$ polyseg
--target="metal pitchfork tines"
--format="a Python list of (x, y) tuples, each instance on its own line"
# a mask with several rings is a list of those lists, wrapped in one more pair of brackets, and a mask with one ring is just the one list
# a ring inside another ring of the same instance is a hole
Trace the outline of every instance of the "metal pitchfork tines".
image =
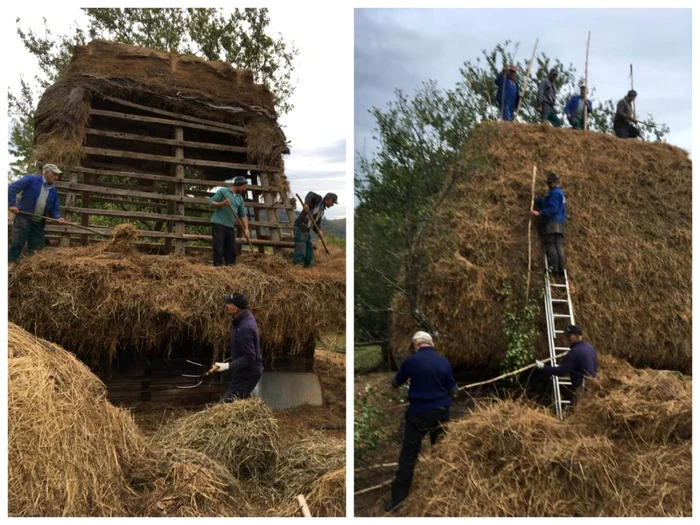
[[(200, 380), (196, 384), (188, 386), (176, 386), (176, 388), (181, 389), (190, 389), (195, 388), (201, 385), (204, 378), (211, 374), (208, 371), (203, 374), (196, 375), (186, 374), (180, 374), (184, 377), (190, 378), (194, 378)], [(203, 368), (207, 368), (206, 366), (196, 362), (188, 360), (186, 362)]]

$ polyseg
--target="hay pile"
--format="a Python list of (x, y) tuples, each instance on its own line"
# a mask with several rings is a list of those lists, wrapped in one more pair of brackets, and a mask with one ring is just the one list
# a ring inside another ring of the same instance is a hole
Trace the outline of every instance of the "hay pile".
[[(428, 234), (425, 247), (431, 258), (423, 274), (418, 306), (442, 333), (438, 346), (454, 366), (498, 368), (506, 352), (501, 325), (504, 304), (503, 289), (506, 284), (524, 294), (528, 255), (528, 210), (530, 205), (533, 163), (538, 166), (537, 194), (545, 194), (544, 175), (551, 170), (560, 175), (567, 202), (568, 219), (566, 245), (576, 319), (598, 351), (623, 358), (635, 365), (691, 372), (691, 164), (687, 152), (666, 144), (624, 140), (608, 135), (547, 127), (490, 123), (477, 127), (463, 149), (463, 166), (468, 167), (451, 188), (443, 204), (435, 209), (435, 229)], [(392, 333), (394, 348), (404, 349), (415, 327), (404, 300), (396, 297)], [(543, 252), (541, 242), (533, 235), (533, 284), (542, 288)]]
[(202, 453), (227, 469), (237, 478), (254, 479), (259, 482), (266, 479), (274, 479), (279, 461), (278, 439), (279, 429), (270, 409), (258, 398), (223, 404), (218, 404), (183, 418), (174, 421), (157, 434), (155, 440), (162, 445), (176, 449), (190, 449)]
[(11, 323), (8, 332), (9, 345), (8, 434), (8, 507), (10, 516), (236, 516), (247, 513), (248, 505), (230, 475), (204, 458), (182, 450), (172, 453), (153, 448), (146, 442), (128, 413), (111, 405), (107, 400), (105, 387), (80, 360), (56, 345), (37, 338)]
[(283, 153), (289, 153), (284, 134), (276, 123), (275, 96), (263, 85), (255, 83), (251, 71), (236, 70), (228, 63), (204, 60), (191, 55), (178, 55), (147, 48), (99, 40), (95, 40), (86, 45), (76, 47), (70, 63), (57, 82), (48, 88), (39, 102), (35, 115), (37, 145), (34, 155), (36, 162), (53, 162), (63, 166), (78, 165), (83, 155), (82, 147), (91, 104), (94, 99), (104, 95), (116, 97), (140, 104), (216, 121), (243, 126), (254, 125), (269, 128), (265, 138), (272, 136), (275, 140), (253, 146), (267, 158), (274, 158), (277, 166)]
[[(638, 377), (615, 376), (616, 361), (605, 357), (601, 362), (602, 377), (591, 394), (583, 399), (572, 416), (560, 423), (548, 410), (510, 401), (481, 406), (464, 418), (450, 424), (445, 438), (416, 470), (416, 483), (402, 513), (420, 516), (691, 516), (691, 456), (690, 425), (691, 391), (689, 378), (677, 378), (656, 372), (644, 372)], [(674, 430), (669, 433), (659, 432), (659, 423), (651, 418), (636, 419), (639, 412), (656, 404), (667, 404), (665, 425)], [(646, 387), (655, 381), (672, 389), (663, 391)], [(606, 409), (616, 403), (618, 410), (611, 416)], [(623, 425), (629, 425), (631, 432), (619, 432)]]
[(297, 353), (312, 338), (323, 332), (345, 332), (345, 255), (328, 260), (324, 256), (313, 269), (296, 268), (279, 256), (243, 257), (237, 266), (217, 268), (176, 257), (151, 257), (132, 251), (119, 233), (110, 243), (56, 251), (41, 251), (22, 260), (11, 268), (8, 280), (9, 319), (33, 333), (62, 345), (90, 365), (112, 361), (119, 351), (167, 356), (173, 349), (184, 344), (193, 348), (210, 346), (207, 352), (220, 351), (225, 348), (231, 321), (223, 302), (224, 294), (241, 291), (249, 297), (251, 311), (257, 320), (266, 364), (281, 352)]

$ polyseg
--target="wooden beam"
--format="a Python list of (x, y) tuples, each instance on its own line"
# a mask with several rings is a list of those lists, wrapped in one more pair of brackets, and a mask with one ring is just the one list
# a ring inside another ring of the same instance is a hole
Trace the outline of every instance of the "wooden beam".
[(101, 136), (124, 140), (129, 140), (150, 143), (161, 144), (175, 146), (181, 146), (186, 148), (203, 149), (241, 153), (247, 153), (247, 148), (243, 146), (237, 146), (200, 142), (170, 139), (129, 133), (86, 128), (85, 130), (87, 134), (95, 136)]
[(121, 158), (144, 160), (169, 163), (186, 166), (199, 167), (213, 167), (227, 169), (232, 169), (256, 171), (281, 171), (280, 168), (271, 167), (246, 164), (190, 159), (179, 159), (175, 157), (109, 149), (89, 147), (85, 146), (82, 151), (89, 154)]
[(245, 135), (245, 133), (239, 131), (235, 131), (219, 127), (186, 122), (181, 120), (174, 120), (150, 117), (118, 112), (102, 110), (91, 108), (90, 115), (100, 116), (140, 122), (167, 125), (175, 127), (179, 126), (239, 136)]
[[(174, 174), (177, 182), (174, 187), (174, 194), (180, 197), (184, 197), (185, 187), (183, 182), (184, 178), (184, 166), (179, 164), (174, 167)], [(176, 234), (184, 235), (185, 231), (185, 223), (179, 220), (174, 223), (174, 230)], [(184, 255), (184, 241), (177, 239), (175, 242), (175, 254)], [(175, 205), (175, 211), (177, 215), (185, 216), (185, 204), (178, 201)], [(181, 161), (184, 157), (184, 148), (180, 146), (175, 148), (175, 158)], [(175, 128), (175, 139), (179, 141), (183, 140), (184, 133), (182, 127)]]
[(208, 125), (245, 133), (246, 131), (245, 127), (237, 126), (217, 121), (209, 120), (160, 109), (153, 108), (148, 106), (135, 103), (114, 97), (108, 96), (101, 96), (106, 100), (125, 106), (160, 115), (173, 117), (179, 120)]

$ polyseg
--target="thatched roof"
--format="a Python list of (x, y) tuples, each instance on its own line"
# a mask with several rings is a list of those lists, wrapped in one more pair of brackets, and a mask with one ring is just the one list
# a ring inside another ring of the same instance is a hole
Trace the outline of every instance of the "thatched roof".
[[(621, 357), (636, 365), (691, 372), (691, 332), (692, 167), (687, 152), (667, 144), (625, 140), (608, 135), (540, 126), (542, 125), (482, 124), (464, 146), (463, 162), (472, 168), (458, 178), (441, 206), (435, 210), (438, 227), (427, 236), (427, 253), (431, 254), (421, 284), (420, 309), (441, 331), (437, 347), (457, 366), (498, 368), (506, 353), (502, 327), (505, 284), (524, 295), (528, 258), (528, 226), (533, 164), (538, 166), (537, 194), (545, 194), (544, 176), (548, 170), (559, 174), (567, 200), (568, 224), (565, 244), (576, 322), (599, 351)], [(402, 298), (397, 296), (393, 321), (394, 348), (404, 349), (415, 326)], [(533, 287), (543, 290), (543, 247), (533, 233)], [(547, 333), (542, 315), (541, 333)], [(547, 347), (543, 336), (540, 352)]]

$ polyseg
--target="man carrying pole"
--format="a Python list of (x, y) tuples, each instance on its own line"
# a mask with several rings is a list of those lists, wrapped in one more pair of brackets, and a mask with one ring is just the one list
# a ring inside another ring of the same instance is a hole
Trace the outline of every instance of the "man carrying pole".
[(313, 264), (314, 255), (310, 232), (312, 228), (322, 240), (324, 236), (320, 224), (326, 209), (330, 208), (337, 203), (337, 195), (334, 193), (327, 193), (324, 198), (313, 192), (308, 192), (304, 199), (303, 210), (296, 219), (293, 228), (295, 247), (293, 262), (295, 265), (303, 263), (305, 268), (310, 268)]
[(498, 88), (496, 98), (498, 105), (499, 111), (504, 121), (514, 121), (515, 110), (518, 106), (520, 102), (520, 90), (517, 78), (518, 69), (516, 65), (511, 64), (500, 73), (494, 82)]
[(592, 112), (592, 104), (590, 99), (587, 99), (587, 90), (585, 85), (580, 85), (580, 95), (575, 95), (570, 98), (566, 106), (565, 111), (566, 116), (573, 129), (584, 130), (584, 117), (590, 115)]
[(634, 139), (640, 136), (639, 129), (631, 123), (637, 124), (638, 122), (634, 114), (633, 105), (637, 96), (637, 92), (631, 89), (627, 95), (617, 103), (616, 111), (613, 124), (614, 130), (617, 137), (622, 138), (630, 138)]
[(236, 176), (229, 188), (221, 188), (211, 197), (209, 204), (216, 209), (211, 217), (212, 229), (213, 253), (213, 266), (232, 265), (236, 263), (236, 240), (235, 236), (236, 214), (242, 223), (244, 237), (250, 238), (247, 214), (243, 198), (247, 189), (247, 178), (242, 176)]
[(547, 77), (542, 80), (539, 85), (538, 92), (536, 97), (537, 109), (540, 113), (542, 122), (547, 122), (556, 127), (561, 127), (562, 123), (558, 116), (555, 108), (556, 104), (556, 99), (557, 93), (556, 82), (558, 78), (558, 71), (553, 67), (550, 71)]

